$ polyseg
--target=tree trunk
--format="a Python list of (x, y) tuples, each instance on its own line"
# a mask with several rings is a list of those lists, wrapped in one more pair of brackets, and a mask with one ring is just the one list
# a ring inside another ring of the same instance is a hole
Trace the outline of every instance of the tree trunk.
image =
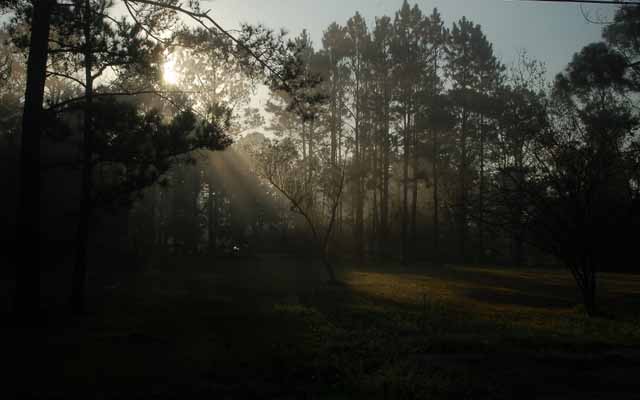
[(356, 114), (358, 118), (355, 124), (355, 148), (354, 159), (356, 171), (356, 177), (355, 182), (356, 186), (355, 201), (355, 247), (357, 263), (361, 265), (364, 261), (364, 230), (363, 226), (364, 214), (363, 189), (363, 173), (360, 123), (359, 118), (359, 106), (356, 106)]
[(440, 261), (439, 236), (439, 192), (438, 159), (439, 155), (438, 138), (438, 134), (436, 129), (432, 129), (433, 151), (432, 159), (433, 165), (433, 259), (437, 265)]
[(155, 250), (158, 245), (158, 230), (159, 232), (158, 225), (158, 190), (156, 185), (151, 187), (151, 205), (150, 203), (151, 215), (150, 222), (152, 234), (151, 241), (151, 248)]
[[(513, 262), (515, 266), (523, 266), (526, 264), (525, 257), (525, 249), (524, 245), (525, 237), (525, 231), (523, 221), (523, 201), (521, 196), (516, 196), (515, 209), (513, 212), (512, 219), (513, 232), (512, 235), (512, 248)], [(518, 177), (517, 187), (520, 188), (522, 184), (521, 179), (525, 179), (523, 175), (519, 172)], [(518, 167), (518, 171), (523, 171), (522, 162), (519, 160), (516, 164)], [(521, 160), (522, 156), (518, 158)]]
[[(329, 277), (329, 283), (337, 283), (337, 279), (332, 265), (330, 261), (330, 245), (338, 211), (342, 202), (342, 195), (344, 188), (344, 171), (343, 169), (340, 183), (338, 195), (333, 199), (333, 203), (331, 209), (331, 217), (326, 231), (322, 239), (321, 247), (322, 259)], [(313, 233), (315, 240), (319, 239), (318, 235), (309, 218), (307, 218)]]
[[(338, 225), (337, 234), (338, 236), (342, 237), (344, 230), (344, 204), (341, 198), (338, 208), (337, 225)], [(342, 133), (340, 129), (338, 129), (337, 134), (337, 157), (338, 165), (343, 165), (342, 146)], [(342, 101), (340, 98), (338, 104), (338, 109), (342, 109), (343, 105)]]
[(202, 232), (199, 226), (200, 209), (198, 200), (199, 200), (202, 188), (201, 171), (196, 164), (193, 169), (193, 189), (191, 202), (192, 210), (192, 219), (193, 223), (197, 228), (192, 240), (191, 249), (192, 254), (198, 254), (199, 250), (200, 240)]
[(413, 182), (412, 187), (412, 198), (411, 221), (411, 240), (410, 252), (412, 260), (416, 258), (417, 232), (417, 209), (419, 185), (418, 172), (418, 159), (417, 144), (418, 140), (417, 136), (417, 132), (415, 124), (415, 118), (414, 116), (412, 138), (412, 146), (413, 150), (412, 157)]
[(568, 263), (570, 269), (573, 275), (581, 294), (584, 307), (588, 316), (592, 317), (597, 315), (596, 290), (597, 273), (593, 261), (588, 257), (583, 257), (575, 263)]
[(331, 102), (330, 106), (331, 114), (330, 121), (331, 119), (330, 136), (331, 160), (332, 166), (336, 166), (338, 162), (338, 142), (337, 144), (338, 136), (338, 96), (337, 83), (338, 75), (337, 68), (334, 64), (332, 70), (333, 77), (332, 81)]
[(330, 283), (334, 284), (338, 282), (335, 273), (334, 269), (329, 259), (329, 255), (324, 253), (323, 254), (323, 263), (325, 267), (325, 269), (329, 277), (329, 283)]
[(363, 179), (359, 171), (356, 183), (357, 187), (356, 202), (356, 256), (359, 264), (362, 264), (364, 261), (364, 208)]
[(585, 309), (588, 315), (591, 317), (597, 316), (598, 312), (596, 298), (596, 272), (591, 270), (586, 273), (588, 274), (587, 285), (585, 289), (583, 294)]
[[(309, 186), (312, 181), (313, 177), (314, 161), (314, 145), (313, 140), (314, 124), (312, 120), (309, 124), (307, 133), (308, 135), (308, 156), (307, 165), (308, 171), (307, 182)], [(311, 198), (312, 203), (315, 203), (313, 194)]]
[[(333, 266), (331, 263), (330, 250), (330, 245), (333, 222), (332, 221), (326, 235), (323, 240), (323, 243), (321, 243), (321, 253), (322, 261), (326, 271), (329, 278), (329, 283), (336, 283), (337, 280)], [(333, 209), (332, 219), (335, 220), (336, 214), (336, 209)], [(316, 235), (316, 240), (320, 239)]]
[(86, 100), (84, 114), (82, 183), (80, 216), (76, 240), (76, 263), (73, 271), (71, 303), (72, 311), (77, 314), (85, 313), (85, 296), (87, 273), (87, 266), (89, 231), (89, 227), (92, 214), (93, 166), (93, 142), (94, 138), (92, 120), (93, 86), (92, 67), (93, 63), (92, 56), (92, 36), (90, 23), (91, 7), (89, 0), (85, 0), (85, 22), (84, 26), (85, 46), (85, 94)]
[[(379, 193), (381, 170), (380, 172), (379, 152), (380, 146), (378, 144), (372, 148), (373, 154), (372, 168), (373, 174), (372, 203), (371, 208), (371, 217), (372, 221), (371, 228), (371, 232), (369, 236), (369, 240), (371, 252), (377, 256), (378, 258), (379, 254), (378, 242), (380, 226), (379, 211), (380, 211), (379, 202)], [(380, 135), (376, 135), (378, 141)], [(379, 132), (377, 128), (375, 132)]]
[(405, 115), (404, 132), (403, 137), (404, 141), (403, 162), (403, 175), (402, 220), (402, 264), (406, 266), (409, 262), (407, 237), (408, 235), (408, 183), (409, 151), (409, 143), (408, 120), (407, 112)]
[(478, 223), (479, 255), (479, 259), (481, 263), (485, 262), (484, 226), (484, 207), (485, 185), (485, 141), (484, 118), (481, 114), (480, 119), (480, 177), (479, 192), (480, 190), (479, 198), (478, 211), (479, 219)]
[(467, 228), (467, 189), (467, 156), (467, 114), (466, 110), (463, 110), (461, 132), (461, 154), (460, 177), (460, 190), (458, 224), (459, 222), (459, 241), (460, 261), (464, 263), (467, 261), (466, 252)]
[(210, 254), (215, 254), (216, 250), (217, 222), (217, 194), (214, 193), (212, 180), (210, 178), (208, 185), (208, 216), (207, 220), (208, 234), (208, 244)]
[(20, 248), (32, 250), (23, 252), (18, 258), (16, 266), (16, 289), (14, 305), (15, 315), (26, 323), (29, 318), (39, 313), (40, 305), (40, 279), (42, 250), (41, 241), (41, 215), (40, 211), (41, 195), (41, 160), (40, 143), (42, 130), (44, 89), (46, 78), (46, 66), (48, 55), (48, 42), (51, 12), (56, 2), (52, 0), (34, 1), (29, 52), (27, 66), (27, 76), (22, 125), (22, 133), (20, 159), (20, 181), (19, 204), (17, 212), (17, 237)]
[(515, 266), (520, 267), (525, 265), (524, 242), (524, 237), (523, 233), (520, 228), (521, 227), (516, 227), (516, 232), (513, 233), (512, 238), (513, 258), (513, 262)]
[(382, 158), (382, 182), (380, 226), (380, 240), (379, 244), (382, 254), (386, 256), (386, 245), (389, 235), (389, 204), (390, 170), (390, 160), (391, 146), (389, 134), (389, 117), (387, 96), (385, 91), (383, 119), (383, 135)]

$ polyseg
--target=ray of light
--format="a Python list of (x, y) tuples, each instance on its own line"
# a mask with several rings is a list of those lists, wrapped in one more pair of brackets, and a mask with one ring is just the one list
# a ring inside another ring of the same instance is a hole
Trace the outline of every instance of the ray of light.
[(163, 65), (163, 79), (165, 83), (172, 85), (177, 85), (179, 78), (179, 76), (176, 70), (176, 61), (174, 57), (169, 57)]

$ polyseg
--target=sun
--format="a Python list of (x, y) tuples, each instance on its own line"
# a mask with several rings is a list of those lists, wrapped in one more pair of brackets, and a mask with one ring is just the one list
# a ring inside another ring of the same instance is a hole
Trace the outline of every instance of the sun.
[(162, 67), (163, 71), (163, 79), (165, 83), (172, 85), (177, 85), (179, 78), (179, 76), (176, 70), (176, 61), (173, 57), (169, 57), (164, 63)]

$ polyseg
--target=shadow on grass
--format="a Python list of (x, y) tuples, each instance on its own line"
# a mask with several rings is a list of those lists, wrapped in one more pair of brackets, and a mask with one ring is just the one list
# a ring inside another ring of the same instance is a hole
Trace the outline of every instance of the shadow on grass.
[[(477, 311), (491, 296), (481, 292), (475, 299), (462, 289), (497, 283), (489, 278), (473, 277), (465, 282), (460, 271), (443, 270), (409, 274), (375, 273), (343, 271), (341, 285), (326, 285), (319, 265), (302, 264), (284, 256), (272, 256), (250, 260), (226, 260), (223, 264), (202, 260), (167, 259), (126, 282), (94, 292), (92, 315), (80, 321), (62, 318), (49, 326), (38, 365), (33, 368), (34, 383), (31, 394), (36, 398), (81, 396), (111, 398), (182, 398), (198, 396), (237, 398), (531, 398), (544, 395), (588, 399), (590, 393), (625, 393), (638, 371), (638, 356), (624, 354), (631, 342), (620, 331), (610, 332), (619, 342), (598, 339), (598, 330), (620, 328), (575, 317), (564, 325), (522, 324), (510, 314), (482, 313)], [(531, 313), (530, 309), (510, 304), (516, 312)], [(496, 303), (509, 303), (507, 297)]]

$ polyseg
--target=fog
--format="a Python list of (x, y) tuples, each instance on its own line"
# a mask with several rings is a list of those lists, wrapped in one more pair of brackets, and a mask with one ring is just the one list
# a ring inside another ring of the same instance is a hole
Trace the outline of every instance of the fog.
[(0, 1), (0, 242), (0, 313), (7, 325), (2, 337), (11, 371), (8, 388), (10, 398), (179, 398), (201, 396), (220, 398), (592, 398), (633, 396), (640, 344), (636, 234), (640, 223), (639, 6), (634, 2), (543, 1), (299, 2), (123, 0), (19, 1)]

